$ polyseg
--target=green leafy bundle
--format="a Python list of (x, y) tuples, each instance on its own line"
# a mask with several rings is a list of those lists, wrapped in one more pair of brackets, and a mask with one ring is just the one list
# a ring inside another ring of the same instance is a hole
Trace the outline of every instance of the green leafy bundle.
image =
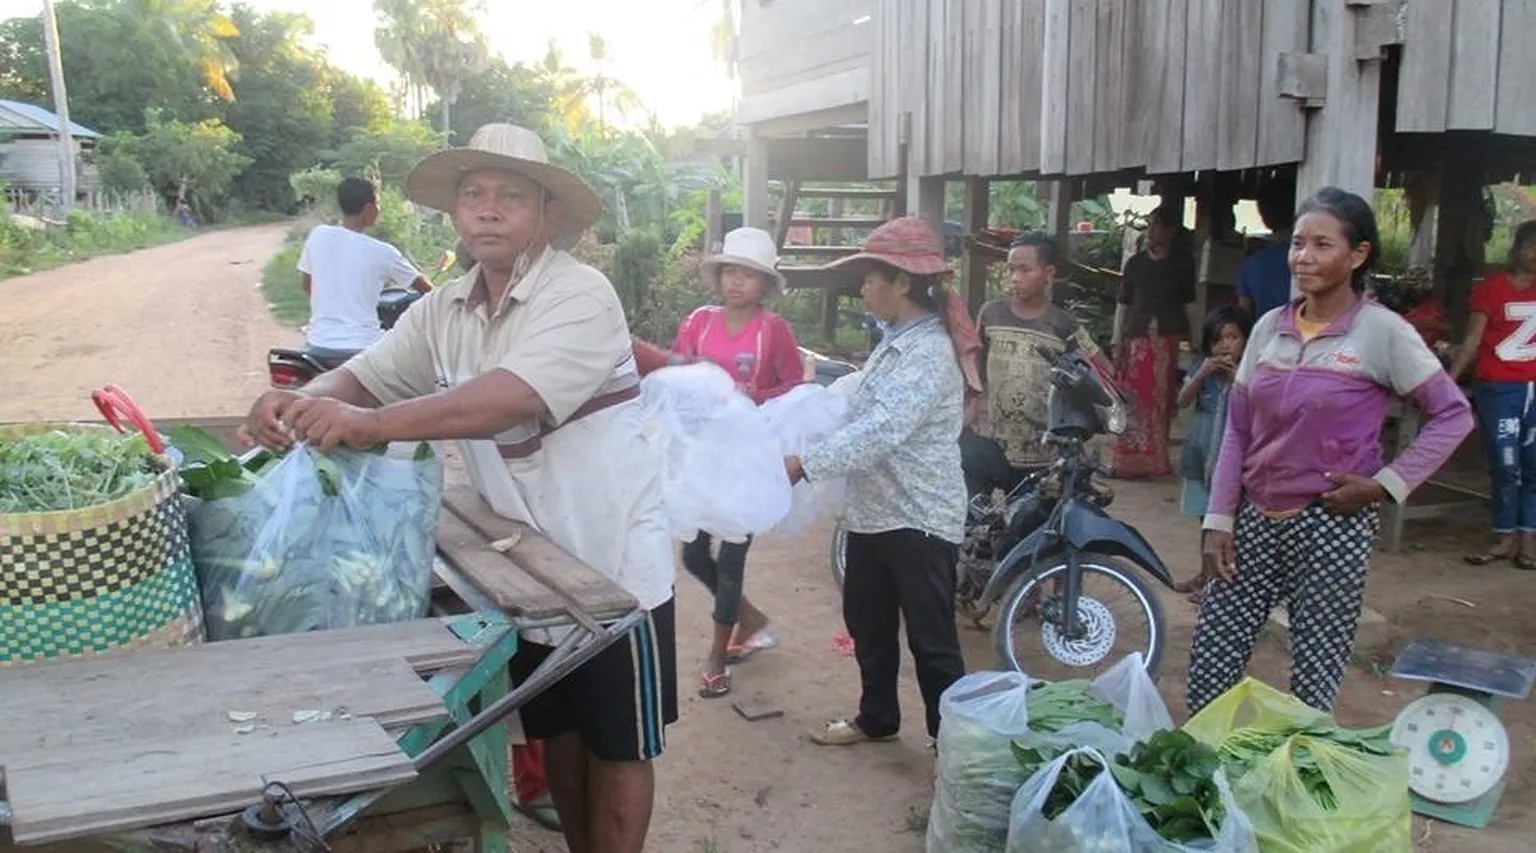
[[(1222, 763), (1216, 752), (1183, 731), (1159, 731), (1112, 760), (1109, 769), (1115, 782), (1148, 825), (1164, 839), (1178, 843), (1187, 843), (1215, 838), (1226, 813), (1214, 778)], [(1073, 804), (1105, 768), (1098, 759), (1084, 752), (1069, 756), (1041, 811), (1046, 820), (1055, 820)], [(1067, 750), (1014, 745), (1014, 755), (1031, 775)]]
[(1291, 746), (1291, 764), (1309, 795), (1322, 807), (1331, 811), (1338, 809), (1338, 799), (1328, 782), (1308, 744), (1309, 740), (1330, 742), (1356, 753), (1385, 757), (1397, 754), (1401, 750), (1390, 741), (1391, 725), (1367, 729), (1349, 729), (1337, 726), (1317, 724), (1305, 726), (1300, 725), (1278, 730), (1238, 729), (1223, 738), (1218, 748), (1221, 757), (1226, 763), (1229, 775), (1235, 781), (1298, 735), (1304, 736)]
[(51, 430), (0, 441), (0, 513), (54, 512), (94, 506), (117, 500), (154, 482), (161, 470), (143, 435), (123, 435), (103, 429), (83, 430)]
[(1112, 705), (1093, 696), (1091, 692), (1092, 684), (1086, 680), (1067, 680), (1058, 682), (1040, 683), (1032, 687), (1028, 694), (1027, 705), (1030, 730), (1054, 733), (1069, 725), (1087, 722), (1097, 723), (1117, 732), (1123, 727), (1123, 717)]

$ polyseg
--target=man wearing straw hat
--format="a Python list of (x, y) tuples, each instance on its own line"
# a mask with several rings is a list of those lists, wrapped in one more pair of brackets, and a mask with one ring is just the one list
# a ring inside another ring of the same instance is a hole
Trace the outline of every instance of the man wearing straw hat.
[[(498, 515), (527, 522), (630, 592), (650, 614), (640, 627), (520, 710), (527, 736), (546, 740), (548, 780), (571, 852), (631, 853), (643, 850), (654, 794), (653, 760), (663, 749), (663, 727), (676, 720), (672, 542), (661, 502), (659, 455), (646, 438), (630, 337), (620, 301), (607, 278), (563, 251), (601, 216), (600, 199), (581, 179), (550, 163), (538, 136), (522, 127), (495, 123), (477, 130), (467, 147), (440, 151), (419, 162), (406, 179), (407, 198), (453, 215), (458, 234), (476, 263), (467, 275), (435, 291), (411, 308), (381, 342), (299, 391), (268, 391), (254, 406), (247, 425), (255, 438), (272, 448), (303, 439), (325, 452), (341, 444), (363, 449), (392, 441), (456, 439), (474, 484)], [(529, 631), (512, 666), (514, 680), (529, 676), (563, 636)]]

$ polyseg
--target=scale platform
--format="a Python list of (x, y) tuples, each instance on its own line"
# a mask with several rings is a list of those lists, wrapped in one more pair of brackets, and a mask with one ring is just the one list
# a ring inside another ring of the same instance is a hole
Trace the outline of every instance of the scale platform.
[(1391, 735), (1392, 741), (1409, 752), (1410, 796), (1414, 812), (1460, 825), (1485, 828), (1502, 794), (1510, 757), (1509, 739), (1498, 713), (1501, 699), (1527, 699), (1536, 681), (1536, 660), (1461, 647), (1434, 640), (1422, 639), (1412, 641), (1395, 660), (1393, 676), (1429, 684), (1426, 694), (1410, 703), (1396, 716)]

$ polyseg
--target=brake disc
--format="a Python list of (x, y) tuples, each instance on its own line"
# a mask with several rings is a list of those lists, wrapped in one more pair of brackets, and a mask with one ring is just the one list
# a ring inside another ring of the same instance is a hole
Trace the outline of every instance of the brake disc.
[[(1041, 630), (1042, 645), (1052, 657), (1062, 663), (1077, 667), (1093, 666), (1108, 656), (1115, 644), (1116, 628), (1114, 616), (1108, 607), (1096, 599), (1086, 596), (1080, 596), (1077, 603), (1077, 619), (1082, 632), (1078, 637), (1069, 637), (1059, 628), (1055, 619), (1042, 619)], [(1059, 605), (1056, 609), (1059, 615)]]

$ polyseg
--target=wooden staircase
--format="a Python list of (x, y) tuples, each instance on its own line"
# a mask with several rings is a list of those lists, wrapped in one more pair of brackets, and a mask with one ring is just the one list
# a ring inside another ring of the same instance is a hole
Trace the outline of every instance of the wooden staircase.
[(780, 258), (780, 270), (785, 276), (790, 290), (813, 289), (822, 292), (821, 333), (825, 341), (834, 342), (843, 296), (857, 296), (859, 285), (846, 274), (823, 269), (825, 264), (856, 253), (870, 231), (894, 217), (901, 208), (900, 193), (893, 182), (838, 183), (785, 180), (776, 183), (778, 202), (770, 220)]

